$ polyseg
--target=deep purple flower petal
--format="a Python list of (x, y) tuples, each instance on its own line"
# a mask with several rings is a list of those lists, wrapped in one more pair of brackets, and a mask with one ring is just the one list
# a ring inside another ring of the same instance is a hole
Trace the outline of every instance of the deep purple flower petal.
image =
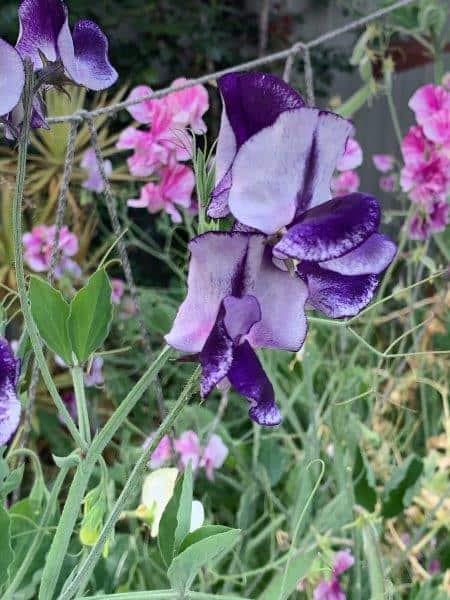
[(235, 349), (233, 361), (230, 369), (228, 373), (228, 377), (234, 389), (248, 399), (252, 405), (249, 411), (249, 416), (256, 422), (261, 425), (271, 426), (278, 425), (281, 421), (281, 413), (275, 402), (273, 387), (263, 369), (258, 358), (248, 342), (245, 342)]
[(20, 360), (16, 358), (8, 342), (4, 339), (0, 337), (0, 445), (6, 444), (12, 436), (16, 430), (20, 420), (21, 405), (16, 392), (20, 370)]
[(305, 212), (283, 237), (275, 247), (276, 255), (311, 261), (326, 261), (343, 256), (367, 240), (378, 228), (380, 220), (380, 210), (378, 202), (374, 197), (359, 193), (355, 193), (347, 196), (338, 197)]
[(71, 79), (78, 84), (95, 91), (103, 90), (114, 84), (118, 77), (117, 73), (110, 63), (108, 56), (108, 39), (99, 27), (94, 22), (87, 20), (81, 20), (75, 25), (72, 35), (66, 22), (58, 37), (58, 49), (64, 66)]
[(218, 83), (224, 104), (216, 154), (216, 187), (212, 195), (212, 201), (207, 214), (214, 218), (221, 218), (228, 214), (228, 195), (231, 184), (231, 177), (230, 168), (237, 151), (246, 141), (260, 130), (273, 124), (282, 112), (299, 108), (306, 104), (298, 93), (282, 80), (272, 75), (256, 72), (249, 73), (231, 73), (220, 78)]
[(378, 274), (385, 270), (393, 260), (397, 251), (396, 246), (387, 236), (378, 233), (374, 233), (362, 244), (353, 250), (339, 258), (320, 263), (321, 267), (334, 271), (343, 275), (361, 275), (373, 273)]
[(371, 301), (378, 283), (378, 276), (374, 274), (360, 275), (344, 275), (322, 268), (315, 263), (302, 261), (297, 268), (298, 275), (307, 283), (309, 292), (308, 304), (332, 318), (338, 318), (354, 316)]
[(0, 116), (3, 116), (10, 112), (19, 102), (22, 92), (24, 84), (24, 70), (21, 58), (18, 52), (4, 40), (0, 39)]
[(302, 108), (282, 113), (273, 125), (258, 132), (243, 145), (235, 157), (231, 171), (232, 184), (228, 196), (229, 208), (237, 220), (269, 235), (290, 224), (294, 218), (309, 208), (323, 203), (331, 199), (330, 184), (337, 160), (342, 153), (347, 139), (352, 130), (351, 123), (332, 113), (310, 108)]
[(215, 324), (200, 354), (200, 362), (202, 366), (201, 387), (201, 393), (202, 397), (206, 397), (216, 385), (226, 377), (233, 361), (233, 341), (228, 334), (224, 322), (225, 310), (222, 306)]
[(63, 27), (68, 27), (68, 12), (66, 7), (61, 0), (23, 0), (18, 10), (19, 16), (20, 30), (16, 48), (23, 57), (27, 57), (31, 59), (36, 70), (42, 67), (42, 62), (38, 50), (42, 52), (49, 61), (54, 61), (58, 58), (57, 39)]
[(251, 295), (245, 295), (242, 297), (229, 296), (224, 299), (223, 305), (225, 310), (224, 323), (228, 336), (237, 344), (243, 336), (247, 335), (255, 323), (261, 320), (261, 310), (257, 299)]

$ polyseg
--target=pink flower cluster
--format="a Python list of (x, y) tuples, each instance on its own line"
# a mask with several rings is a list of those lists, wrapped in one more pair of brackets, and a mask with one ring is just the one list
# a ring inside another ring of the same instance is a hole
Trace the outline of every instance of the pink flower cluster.
[(417, 124), (411, 127), (402, 144), (402, 152), (404, 163), (400, 176), (400, 183), (402, 190), (408, 193), (410, 200), (417, 205), (417, 210), (409, 225), (410, 234), (413, 239), (427, 239), (432, 233), (444, 230), (449, 220), (449, 206), (447, 199), (450, 192), (450, 90), (444, 86), (427, 84), (416, 91), (409, 101), (409, 106), (415, 114)]
[[(193, 469), (204, 468), (208, 479), (213, 480), (214, 469), (220, 468), (223, 464), (228, 454), (228, 449), (219, 435), (213, 433), (209, 438), (205, 446), (201, 445), (197, 434), (193, 430), (188, 430), (182, 433), (180, 437), (173, 440), (167, 435), (164, 436), (152, 454), (149, 463), (150, 468), (156, 469), (171, 460), (173, 449), (178, 453), (179, 467), (184, 469), (190, 461)], [(144, 447), (148, 447), (152, 438), (152, 434), (144, 443)]]
[[(50, 269), (51, 263), (52, 249), (56, 233), (56, 226), (37, 225), (31, 231), (23, 234), (24, 254), (25, 261), (32, 270), (38, 272), (45, 272)], [(81, 271), (79, 265), (70, 258), (77, 254), (79, 246), (77, 236), (73, 233), (64, 225), (60, 231), (58, 247), (61, 256), (55, 270), (55, 276), (60, 279), (63, 274), (67, 274), (74, 277), (80, 277)]]
[(379, 184), (381, 189), (386, 192), (393, 192), (395, 188), (396, 184), (396, 178), (393, 172), (395, 167), (395, 159), (392, 155), (388, 154), (374, 154), (372, 158), (375, 167), (382, 175), (379, 180)]
[(353, 138), (348, 138), (344, 153), (337, 163), (336, 168), (340, 173), (331, 180), (331, 189), (334, 196), (340, 196), (356, 192), (359, 188), (360, 182), (359, 176), (354, 169), (358, 167), (362, 164), (363, 158), (362, 150), (358, 142)]
[[(209, 106), (207, 90), (200, 84), (192, 87), (176, 91), (160, 99), (147, 100), (127, 108), (137, 122), (146, 128), (129, 127), (121, 133), (116, 148), (134, 151), (127, 161), (130, 173), (140, 177), (155, 176), (157, 183), (152, 181), (141, 187), (140, 198), (127, 201), (129, 206), (146, 208), (151, 214), (164, 210), (169, 214), (174, 222), (181, 222), (181, 216), (176, 205), (189, 209), (195, 184), (194, 174), (191, 169), (181, 163), (191, 158), (191, 142), (188, 132), (188, 128), (195, 134), (206, 133), (206, 125), (202, 118)], [(150, 87), (143, 85), (134, 89), (131, 93), (129, 99), (134, 100), (153, 93)], [(187, 79), (181, 78), (174, 81), (171, 87), (176, 89), (186, 84)]]
[[(346, 600), (346, 595), (341, 586), (339, 576), (354, 565), (355, 560), (349, 549), (336, 552), (333, 558), (333, 566), (331, 578), (326, 580), (322, 579), (313, 590), (313, 600)], [(304, 591), (306, 588), (307, 579), (301, 579), (296, 586), (299, 591)]]

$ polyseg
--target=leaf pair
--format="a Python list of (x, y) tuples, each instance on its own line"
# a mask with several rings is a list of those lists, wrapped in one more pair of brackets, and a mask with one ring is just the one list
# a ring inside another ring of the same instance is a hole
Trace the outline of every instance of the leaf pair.
[(111, 285), (105, 269), (99, 269), (89, 280), (86, 286), (77, 292), (69, 305), (61, 293), (39, 277), (32, 276), (30, 281), (29, 294), (32, 314), (40, 334), (47, 346), (64, 360), (68, 364), (73, 364), (73, 353), (79, 364), (84, 363), (103, 342), (108, 334), (112, 318)]
[(175, 487), (174, 493), (163, 514), (159, 525), (158, 542), (161, 554), (168, 569), (168, 577), (173, 588), (183, 593), (190, 587), (198, 570), (208, 562), (234, 547), (241, 530), (217, 525), (202, 526), (189, 534), (191, 519), (193, 488), (192, 469), (190, 463)]

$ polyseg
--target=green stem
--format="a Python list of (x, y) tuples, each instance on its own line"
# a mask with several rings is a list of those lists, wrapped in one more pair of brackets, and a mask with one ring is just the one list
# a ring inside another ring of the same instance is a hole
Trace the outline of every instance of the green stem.
[(83, 369), (79, 366), (71, 368), (71, 373), (73, 382), (78, 418), (80, 432), (84, 442), (89, 445), (91, 441), (91, 434), (88, 409), (87, 406), (83, 374)]
[(94, 568), (102, 553), (103, 547), (113, 532), (116, 523), (130, 498), (134, 495), (145, 471), (149, 459), (154, 450), (166, 433), (170, 430), (178, 416), (187, 403), (198, 380), (199, 369), (198, 367), (189, 380), (172, 409), (158, 429), (152, 440), (151, 444), (142, 452), (110, 514), (104, 525), (96, 543), (92, 548), (88, 556), (79, 569), (75, 577), (60, 596), (60, 600), (68, 600), (74, 597), (78, 589), (82, 588), (89, 579)]
[(24, 117), (19, 141), (18, 160), (16, 183), (12, 211), (12, 221), (14, 256), (18, 293), (26, 329), (28, 333), (38, 365), (45, 383), (65, 424), (79, 447), (86, 448), (76, 426), (58, 392), (47, 366), (43, 352), (40, 338), (31, 311), (27, 295), (27, 290), (25, 278), (22, 247), (22, 205), (25, 183), (27, 157), (30, 134), (30, 124), (32, 109), (33, 81), (33, 66), (27, 59), (24, 63), (26, 76), (23, 98)]
[(63, 483), (68, 471), (73, 466), (69, 463), (65, 463), (62, 467), (57, 476), (46, 506), (32, 543), (14, 578), (4, 594), (3, 600), (13, 600), (17, 589), (19, 588), (30, 566), (33, 561), (40, 546), (46, 530), (50, 522), (57, 505), (57, 500)]
[(64, 558), (66, 554), (88, 483), (95, 465), (106, 446), (113, 437), (123, 422), (167, 361), (170, 355), (171, 350), (166, 346), (125, 398), (99, 433), (94, 439), (85, 458), (78, 467), (71, 485), (57, 529), (45, 563), (39, 595), (40, 600), (47, 600), (53, 597)]

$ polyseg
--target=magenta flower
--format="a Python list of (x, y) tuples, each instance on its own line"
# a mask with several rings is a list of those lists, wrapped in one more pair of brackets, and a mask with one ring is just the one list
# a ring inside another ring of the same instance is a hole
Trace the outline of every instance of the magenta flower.
[(302, 345), (306, 334), (306, 322), (304, 310), (307, 293), (306, 285), (299, 279), (291, 277), (273, 264), (271, 247), (267, 245), (266, 237), (259, 234), (212, 232), (201, 235), (190, 242), (191, 257), (188, 282), (188, 295), (178, 311), (172, 330), (166, 337), (167, 342), (181, 352), (198, 354), (202, 367), (201, 394), (205, 398), (217, 384), (227, 378), (235, 390), (247, 398), (251, 405), (249, 413), (252, 419), (263, 425), (274, 425), (280, 423), (281, 415), (275, 403), (273, 387), (265, 374), (254, 350), (263, 347), (298, 351)]
[(212, 480), (214, 475), (214, 470), (219, 468), (222, 466), (228, 455), (228, 449), (223, 442), (222, 438), (216, 434), (212, 434), (210, 437), (206, 446), (203, 450), (199, 466), (205, 469), (208, 479)]
[[(31, 232), (23, 234), (24, 254), (25, 261), (32, 270), (38, 272), (44, 272), (50, 270), (53, 243), (55, 238), (56, 230), (55, 226), (38, 225), (33, 228)], [(70, 272), (78, 276), (80, 272), (80, 267), (69, 258), (78, 253), (78, 238), (65, 226), (60, 230), (59, 243), (59, 249), (62, 256), (55, 275), (60, 277), (63, 272)]]
[(62, 66), (67, 76), (75, 83), (96, 91), (105, 89), (114, 84), (118, 76), (108, 59), (108, 40), (99, 27), (90, 20), (82, 20), (76, 23), (71, 34), (69, 27), (67, 6), (60, 0), (23, 0), (19, 8), (20, 32), (16, 47), (21, 56), (31, 59), (36, 71), (53, 67), (43, 63), (41, 58), (42, 54), (48, 63), (56, 63), (54, 73), (58, 73), (58, 65)]
[(393, 192), (395, 188), (396, 183), (396, 179), (394, 175), (391, 174), (380, 177), (379, 181), (379, 185), (382, 190), (386, 192)]
[[(157, 469), (169, 461), (172, 455), (172, 446), (171, 441), (168, 435), (165, 435), (156, 447), (152, 454), (148, 463), (149, 468), (153, 469)], [(148, 448), (151, 443), (154, 434), (151, 434), (145, 441), (142, 448)]]
[(119, 305), (123, 296), (125, 290), (125, 286), (124, 282), (120, 279), (116, 278), (112, 278), (111, 281), (112, 288), (111, 299), (114, 305)]
[(22, 94), (25, 80), (24, 69), (21, 58), (18, 52), (4, 40), (0, 39), (0, 117), (3, 117), (12, 111), (18, 104)]
[(395, 164), (395, 159), (392, 155), (388, 154), (373, 154), (372, 158), (374, 165), (377, 170), (382, 173), (387, 173), (393, 169)]
[(315, 589), (313, 593), (313, 600), (346, 600), (346, 595), (342, 589), (339, 579), (339, 576), (354, 565), (355, 559), (349, 550), (338, 551), (334, 556), (332, 576), (330, 580), (322, 580)]
[(362, 165), (363, 159), (363, 155), (361, 147), (357, 141), (353, 138), (349, 137), (346, 143), (343, 155), (338, 159), (336, 165), (336, 169), (341, 172), (350, 171)]
[(450, 92), (444, 87), (432, 84), (428, 84), (418, 89), (411, 98), (409, 102), (409, 107), (414, 111), (417, 122), (422, 127), (427, 138), (433, 142), (440, 144), (445, 144), (450, 143)]
[(103, 364), (104, 364), (103, 358), (97, 356), (93, 358), (88, 369), (84, 375), (84, 383), (86, 387), (91, 387), (100, 386), (104, 384)]
[(174, 440), (174, 447), (180, 456), (180, 462), (183, 468), (186, 468), (190, 461), (193, 470), (197, 469), (200, 463), (200, 459), (202, 451), (198, 436), (194, 431), (190, 430), (183, 432), (179, 438)]
[(334, 196), (338, 196), (350, 194), (358, 191), (360, 184), (360, 179), (358, 175), (355, 171), (345, 171), (340, 173), (336, 176), (332, 178), (330, 186)]
[[(392, 260), (396, 252), (394, 244), (385, 236), (378, 233), (380, 210), (377, 200), (369, 195), (354, 193), (331, 199), (331, 180), (337, 164), (342, 157), (353, 130), (351, 123), (335, 114), (306, 106), (296, 91), (274, 76), (258, 73), (238, 73), (224, 76), (219, 81), (224, 107), (217, 149), (216, 164), (217, 183), (208, 212), (211, 217), (222, 217), (231, 212), (239, 223), (269, 235), (278, 233), (280, 237), (274, 248), (274, 254), (279, 260), (300, 260), (297, 272), (309, 289), (308, 303), (332, 318), (356, 315), (372, 298), (380, 275)], [(249, 106), (245, 99), (250, 95), (253, 102)]]
[(429, 238), (433, 234), (445, 230), (445, 229), (449, 222), (449, 216), (450, 206), (447, 201), (437, 200), (424, 207), (420, 207), (418, 211), (413, 216), (409, 224), (409, 231), (411, 239), (424, 240)]
[[(162, 99), (172, 116), (173, 128), (183, 128), (190, 127), (195, 134), (204, 134), (208, 128), (202, 118), (209, 108), (209, 101), (208, 94), (204, 86), (200, 85), (196, 85), (191, 87), (178, 91), (172, 93)], [(178, 78), (172, 83), (171, 87), (175, 89), (188, 83), (187, 78)]]
[(150, 182), (141, 188), (141, 198), (128, 201), (128, 206), (139, 208), (146, 208), (150, 213), (154, 213), (164, 210), (169, 214), (174, 222), (181, 222), (181, 216), (179, 211), (177, 210), (176, 205), (189, 209), (191, 202), (192, 193), (195, 186), (195, 179), (193, 171), (186, 166), (179, 164), (166, 166), (161, 172), (161, 180), (157, 183)]
[(6, 444), (11, 438), (15, 432), (20, 422), (21, 405), (18, 397), (17, 390), (21, 361), (15, 357), (10, 345), (5, 338), (0, 338), (0, 446)]
[[(90, 191), (101, 193), (104, 189), (104, 182), (100, 172), (94, 149), (90, 148), (84, 152), (81, 163), (81, 167), (87, 171), (87, 178), (82, 182), (82, 187)], [(110, 160), (105, 160), (103, 164), (106, 175), (109, 176), (112, 172), (112, 164)]]

